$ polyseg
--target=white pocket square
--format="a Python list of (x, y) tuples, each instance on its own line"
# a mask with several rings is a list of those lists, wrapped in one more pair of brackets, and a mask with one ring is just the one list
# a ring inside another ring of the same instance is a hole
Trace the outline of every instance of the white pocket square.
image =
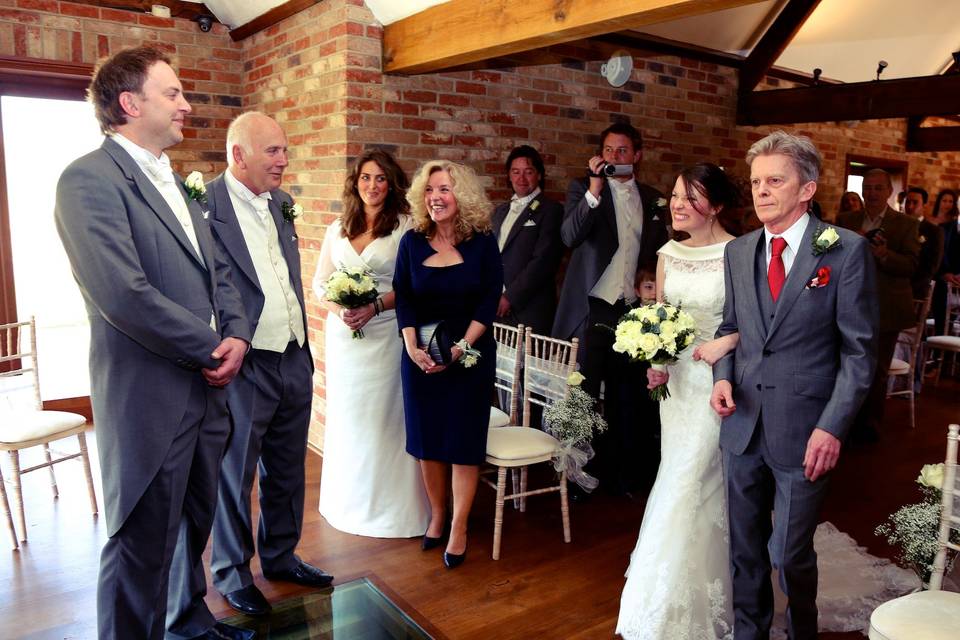
[(659, 216), (655, 215), (654, 215), (651, 220), (654, 221), (658, 221), (660, 220)]
[(202, 216), (204, 220), (208, 219), (210, 214), (210, 212), (208, 211), (202, 211)]
[(528, 219), (523, 225), (524, 227), (528, 227), (537, 226), (535, 221), (531, 220), (533, 219)]

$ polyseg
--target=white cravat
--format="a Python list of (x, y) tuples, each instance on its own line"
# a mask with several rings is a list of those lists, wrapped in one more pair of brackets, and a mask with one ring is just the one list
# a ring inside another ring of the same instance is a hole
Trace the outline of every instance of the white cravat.
[(541, 191), (539, 187), (526, 196), (520, 198), (515, 194), (511, 197), (510, 208), (501, 226), (498, 239), (498, 244), (501, 251), (502, 251), (512, 228), (521, 214), (533, 199), (537, 197)]
[(141, 147), (120, 134), (114, 133), (113, 138), (132, 158), (144, 174), (157, 189), (179, 222), (187, 238), (202, 261), (202, 256), (193, 224), (187, 204), (179, 188), (168, 157), (164, 152), (159, 158), (149, 151)]
[(269, 209), (270, 193), (255, 194), (233, 176), (229, 170), (224, 174), (227, 188), (233, 206), (264, 297), (264, 302), (251, 344), (253, 348), (283, 353), (292, 338), (302, 347), (305, 339), (303, 314), (292, 285), (288, 267), (278, 240), (278, 231)]
[(643, 225), (643, 207), (634, 179), (624, 182), (608, 178), (613, 197), (618, 237), (618, 247), (601, 277), (591, 290), (589, 295), (602, 299), (613, 305), (622, 297), (628, 304), (636, 299), (635, 282)]

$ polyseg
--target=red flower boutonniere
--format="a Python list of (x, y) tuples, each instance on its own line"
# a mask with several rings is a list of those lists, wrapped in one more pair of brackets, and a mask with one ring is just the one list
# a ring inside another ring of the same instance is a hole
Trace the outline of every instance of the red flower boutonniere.
[(820, 288), (828, 285), (831, 275), (831, 266), (824, 266), (819, 268), (815, 277), (811, 279), (807, 285), (808, 289)]

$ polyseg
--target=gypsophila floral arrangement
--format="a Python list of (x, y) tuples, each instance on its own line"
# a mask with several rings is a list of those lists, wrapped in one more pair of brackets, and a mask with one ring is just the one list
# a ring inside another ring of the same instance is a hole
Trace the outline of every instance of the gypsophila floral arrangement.
[[(373, 303), (378, 294), (373, 274), (363, 269), (346, 267), (342, 266), (332, 273), (324, 285), (327, 299), (347, 309), (355, 309)], [(363, 329), (358, 329), (353, 332), (353, 339), (363, 339)]]
[(203, 178), (202, 173), (198, 171), (192, 171), (187, 177), (184, 182), (184, 186), (189, 198), (203, 204), (207, 202), (206, 188)]
[[(941, 513), (942, 489), (944, 465), (940, 464), (924, 465), (917, 480), (923, 497), (921, 502), (903, 506), (887, 518), (885, 522), (876, 528), (875, 534), (885, 538), (888, 543), (899, 548), (898, 559), (902, 565), (916, 572), (925, 588), (929, 582), (933, 568), (933, 563), (939, 547), (938, 541)], [(949, 573), (956, 558), (956, 553), (948, 549), (946, 573)], [(951, 536), (951, 542), (960, 544), (960, 535), (955, 530)]]
[(292, 204), (288, 202), (283, 202), (281, 206), (281, 211), (283, 218), (289, 222), (293, 222), (302, 216), (304, 212), (303, 207), (298, 203)]
[[(629, 310), (620, 320), (615, 330), (614, 351), (625, 354), (635, 361), (643, 361), (659, 365), (675, 362), (678, 355), (694, 341), (696, 329), (693, 317), (679, 307), (665, 302), (649, 304)], [(670, 396), (668, 386), (664, 384), (650, 390), (650, 398), (660, 401)]]
[(575, 371), (567, 379), (568, 391), (565, 397), (546, 408), (543, 415), (545, 431), (557, 438), (561, 443), (561, 447), (554, 459), (554, 467), (559, 472), (566, 472), (568, 479), (578, 484), (586, 491), (592, 491), (598, 484), (597, 480), (583, 471), (583, 467), (594, 455), (591, 443), (594, 434), (607, 430), (607, 422), (594, 410), (595, 400), (579, 387), (586, 377)]
[(812, 242), (812, 252), (814, 256), (819, 256), (841, 246), (839, 235), (834, 227), (829, 226), (825, 227), (819, 226), (815, 229)]

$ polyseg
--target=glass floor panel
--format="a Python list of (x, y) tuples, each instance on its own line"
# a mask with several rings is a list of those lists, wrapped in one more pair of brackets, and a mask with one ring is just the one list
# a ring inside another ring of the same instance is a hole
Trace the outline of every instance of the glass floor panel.
[(269, 616), (254, 618), (242, 614), (222, 621), (242, 628), (257, 630), (257, 640), (431, 640), (431, 636), (419, 626), (365, 577), (319, 592), (314, 592), (272, 603), (273, 609)]

